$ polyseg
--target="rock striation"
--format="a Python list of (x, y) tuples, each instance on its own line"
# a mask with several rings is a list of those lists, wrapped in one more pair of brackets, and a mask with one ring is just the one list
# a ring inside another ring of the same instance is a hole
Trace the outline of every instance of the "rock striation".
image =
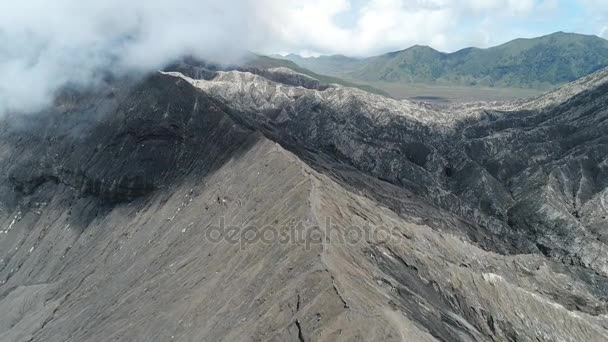
[(123, 78), (91, 91), (65, 90), (45, 113), (4, 118), (0, 128), (0, 341), (116, 341), (151, 340), (300, 341), (405, 340), (426, 341), (608, 341), (608, 76), (605, 70), (540, 97), (514, 103), (479, 103), (440, 107), (395, 100), (354, 89), (327, 84), (285, 68), (218, 71), (196, 63), (182, 63), (143, 79)]

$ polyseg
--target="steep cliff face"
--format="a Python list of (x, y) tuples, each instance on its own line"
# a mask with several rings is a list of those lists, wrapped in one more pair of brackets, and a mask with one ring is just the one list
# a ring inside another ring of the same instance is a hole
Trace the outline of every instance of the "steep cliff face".
[[(213, 168), (214, 160), (198, 160), (198, 154), (218, 155), (228, 153), (244, 141), (247, 137), (223, 111), (221, 105), (203, 94), (197, 93), (186, 83), (177, 84), (161, 76), (155, 75), (128, 90), (130, 94), (114, 104), (109, 114), (85, 128), (80, 128), (79, 137), (63, 136), (62, 127), (64, 121), (81, 120), (73, 117), (87, 114), (78, 112), (83, 108), (75, 108), (68, 114), (55, 113), (45, 119), (43, 130), (18, 131), (18, 143), (12, 148), (35, 149), (10, 164), (9, 179), (18, 190), (29, 193), (42, 183), (35, 180), (52, 179), (80, 189), (86, 193), (120, 202), (144, 195), (157, 188), (164, 187), (171, 181), (195, 168), (204, 173)], [(89, 99), (81, 99), (85, 106), (89, 105)], [(198, 162), (207, 164), (193, 166)]]
[(501, 243), (492, 240), (479, 242), (486, 248), (505, 253), (544, 253), (589, 267), (604, 275), (608, 274), (608, 255), (602, 252), (602, 231), (589, 232), (581, 221), (596, 221), (606, 214), (583, 209), (587, 203), (597, 203), (607, 185), (608, 113), (603, 105), (608, 99), (608, 72), (603, 71), (542, 97), (523, 103), (462, 105), (445, 108), (434, 108), (389, 99), (344, 88), (332, 88), (322, 91), (287, 87), (256, 75), (236, 72), (222, 72), (211, 81), (187, 79), (194, 85), (233, 107), (245, 121), (289, 146), (302, 146), (343, 160), (364, 172), (404, 187), (438, 206), (480, 225)]
[(308, 340), (533, 341), (602, 341), (608, 339), (608, 256), (605, 251), (608, 208), (608, 79), (605, 71), (537, 99), (510, 104), (473, 104), (442, 108), (397, 101), (351, 89), (328, 85), (287, 69), (216, 71), (185, 64), (141, 80), (117, 80), (100, 90), (63, 93), (44, 116), (5, 118), (0, 129), (0, 219), (0, 341), (209, 340)]

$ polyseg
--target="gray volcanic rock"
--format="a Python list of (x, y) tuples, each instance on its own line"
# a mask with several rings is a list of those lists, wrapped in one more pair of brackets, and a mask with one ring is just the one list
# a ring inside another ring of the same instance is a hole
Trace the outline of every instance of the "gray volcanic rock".
[(185, 63), (141, 80), (116, 80), (99, 90), (65, 92), (43, 116), (5, 118), (0, 130), (0, 341), (198, 341), (202, 340), (255, 341), (415, 340), (421, 341), (608, 341), (608, 256), (605, 251), (608, 208), (608, 71), (603, 71), (537, 99), (505, 104), (469, 104), (445, 108), (399, 101), (320, 82), (287, 69), (218, 71)]
[[(608, 153), (606, 120), (608, 113), (605, 108), (608, 71), (602, 71), (585, 79), (527, 103), (466, 106), (437, 109), (341, 88), (332, 88), (322, 91), (289, 88), (252, 74), (225, 72), (210, 81), (187, 79), (192, 83), (243, 113), (246, 121), (286, 144), (327, 152), (374, 176), (402, 186), (446, 209), (481, 225), (508, 244), (487, 243), (485, 247), (504, 252), (531, 253), (554, 248), (560, 257), (567, 256), (593, 268), (604, 275), (608, 274), (607, 260), (594, 241), (598, 236), (587, 236), (585, 228), (576, 223), (581, 219), (579, 209), (607, 187), (606, 160)], [(567, 233), (592, 239), (582, 252), (572, 245), (572, 236), (543, 244), (552, 234)], [(539, 240), (520, 239), (521, 231), (540, 230)], [(570, 252), (557, 245), (559, 241), (570, 244)], [(528, 223), (536, 213), (540, 213), (540, 222)]]

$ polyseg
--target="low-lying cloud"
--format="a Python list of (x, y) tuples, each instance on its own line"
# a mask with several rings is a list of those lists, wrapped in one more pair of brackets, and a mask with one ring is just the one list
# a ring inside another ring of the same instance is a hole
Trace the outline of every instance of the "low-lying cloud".
[[(86, 85), (98, 81), (103, 72), (144, 71), (154, 70), (181, 56), (192, 55), (220, 62), (234, 62), (247, 51), (267, 53), (342, 54), (354, 56), (367, 56), (404, 48), (417, 44), (429, 45), (440, 50), (451, 51), (468, 46), (488, 46), (518, 37), (529, 37), (557, 30), (552, 23), (559, 23), (555, 16), (563, 16), (566, 9), (560, 7), (560, 0), (226, 0), (18, 0), (5, 0), (0, 2), (0, 115), (8, 111), (23, 112), (35, 111), (50, 103), (56, 90), (67, 84)], [(600, 0), (573, 0), (575, 4), (596, 10), (597, 31), (608, 32), (604, 24), (606, 5), (599, 9)], [(552, 27), (546, 32), (526, 29), (525, 20), (532, 20), (530, 27)]]
[(234, 61), (246, 50), (254, 48), (264, 35), (263, 27), (255, 30), (253, 13), (255, 1), (243, 0), (220, 1), (208, 0), (89, 0), (31, 0), (15, 1), (9, 0), (0, 5), (0, 114), (9, 111), (26, 112), (38, 110), (50, 102), (56, 90), (66, 84), (89, 84), (96, 81), (102, 72), (109, 69), (115, 72), (126, 70), (153, 70), (175, 58), (188, 54), (226, 62)]

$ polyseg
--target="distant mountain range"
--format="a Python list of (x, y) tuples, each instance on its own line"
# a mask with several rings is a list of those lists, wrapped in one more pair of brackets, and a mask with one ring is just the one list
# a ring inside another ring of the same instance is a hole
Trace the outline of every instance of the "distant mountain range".
[(314, 71), (318, 73), (336, 75), (347, 74), (365, 65), (366, 59), (360, 59), (349, 57), (342, 55), (336, 55), (313, 57), (305, 57), (295, 54), (290, 54), (285, 56), (274, 55), (271, 57), (289, 60), (300, 66)]
[(473, 86), (538, 88), (548, 88), (572, 81), (608, 66), (608, 41), (597, 36), (558, 32), (549, 35), (530, 39), (517, 39), (501, 45), (485, 49), (475, 48), (467, 48), (451, 53), (443, 53), (426, 46), (416, 46), (400, 51), (363, 59), (352, 58), (340, 55), (305, 58), (294, 54), (282, 57), (315, 72), (343, 77), (351, 80), (430, 84)]
[(384, 91), (369, 85), (365, 85), (345, 80), (335, 76), (328, 76), (317, 73), (299, 65), (295, 62), (288, 60), (274, 57), (255, 55), (251, 55), (243, 65), (243, 66), (263, 69), (267, 69), (283, 67), (288, 68), (299, 73), (306, 75), (318, 80), (323, 83), (328, 84), (337, 84), (348, 87), (357, 88), (372, 93), (387, 96), (389, 95)]

